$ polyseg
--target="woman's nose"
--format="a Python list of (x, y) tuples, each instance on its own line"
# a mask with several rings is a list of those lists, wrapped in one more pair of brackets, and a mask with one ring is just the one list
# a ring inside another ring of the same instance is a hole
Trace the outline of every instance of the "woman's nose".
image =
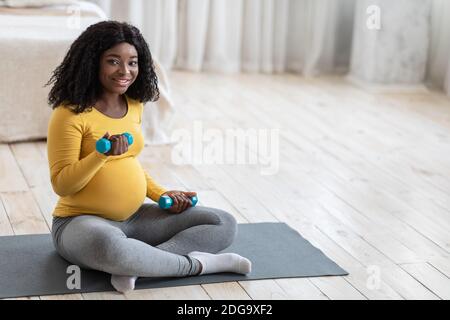
[(119, 68), (119, 72), (121, 75), (125, 75), (129, 74), (129, 72), (128, 68), (126, 64), (122, 63), (123, 64), (120, 64)]

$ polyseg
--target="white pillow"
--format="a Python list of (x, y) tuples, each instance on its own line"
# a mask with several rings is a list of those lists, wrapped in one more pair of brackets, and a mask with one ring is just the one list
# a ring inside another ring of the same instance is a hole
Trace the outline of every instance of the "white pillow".
[(0, 0), (0, 6), (15, 7), (39, 7), (53, 5), (58, 5), (71, 4), (77, 2), (74, 0)]

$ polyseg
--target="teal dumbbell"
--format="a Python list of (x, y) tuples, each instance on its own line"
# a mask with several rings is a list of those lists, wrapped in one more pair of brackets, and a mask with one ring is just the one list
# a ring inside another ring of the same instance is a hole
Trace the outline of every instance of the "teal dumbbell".
[[(170, 208), (173, 204), (173, 199), (166, 195), (162, 195), (164, 196), (161, 196), (158, 202), (160, 208), (162, 209), (166, 209)], [(194, 196), (190, 197), (192, 205), (192, 207), (196, 205), (198, 201), (198, 200), (197, 196)]]
[[(111, 141), (105, 138), (101, 138), (103, 139), (99, 139), (96, 143), (96, 150), (101, 153), (107, 153), (111, 148)], [(122, 134), (125, 135), (128, 141), (128, 145), (132, 145), (133, 143), (133, 137), (130, 133), (126, 132)]]

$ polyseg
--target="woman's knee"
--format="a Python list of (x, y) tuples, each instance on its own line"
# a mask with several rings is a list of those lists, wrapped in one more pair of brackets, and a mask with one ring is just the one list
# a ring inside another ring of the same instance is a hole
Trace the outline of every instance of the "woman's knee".
[(231, 214), (223, 210), (219, 209), (214, 209), (214, 213), (219, 217), (220, 221), (219, 227), (220, 226), (222, 230), (222, 240), (224, 244), (224, 247), (227, 247), (231, 245), (235, 239), (237, 234), (237, 222), (234, 216)]
[(130, 249), (127, 245), (127, 236), (119, 229), (114, 227), (110, 227), (99, 232), (92, 236), (89, 242), (90, 246), (90, 255), (85, 257), (90, 261), (88, 261), (95, 269), (110, 273), (119, 263), (127, 263), (128, 257), (128, 252)]
[(127, 237), (121, 230), (107, 224), (101, 224), (84, 221), (79, 221), (64, 231), (63, 240), (63, 250), (69, 259), (83, 267), (87, 267), (101, 270), (103, 266), (111, 264), (117, 257), (116, 247), (119, 240)]

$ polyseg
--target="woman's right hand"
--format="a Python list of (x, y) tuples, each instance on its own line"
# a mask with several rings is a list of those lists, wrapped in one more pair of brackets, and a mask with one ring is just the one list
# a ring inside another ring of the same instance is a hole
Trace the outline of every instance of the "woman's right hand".
[(192, 202), (190, 198), (194, 196), (198, 196), (196, 192), (182, 191), (176, 190), (172, 190), (171, 191), (167, 191), (161, 195), (164, 195), (168, 196), (173, 199), (173, 204), (168, 210), (173, 213), (180, 213), (184, 211), (190, 207), (192, 207)]
[(104, 153), (105, 155), (110, 156), (120, 155), (128, 151), (128, 140), (126, 136), (122, 134), (109, 136), (109, 132), (106, 132), (104, 136), (101, 138), (104, 138), (110, 140), (111, 144), (111, 148), (108, 152)]

